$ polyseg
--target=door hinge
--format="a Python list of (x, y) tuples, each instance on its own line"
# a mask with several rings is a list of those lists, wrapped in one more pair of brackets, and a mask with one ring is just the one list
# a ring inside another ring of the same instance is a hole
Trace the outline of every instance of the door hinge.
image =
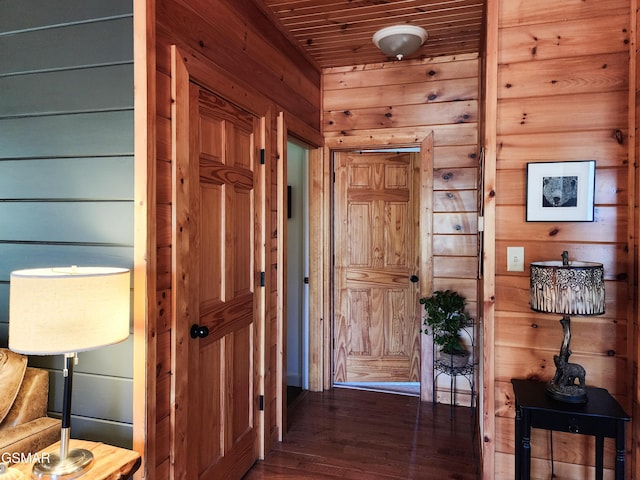
[(260, 411), (264, 411), (264, 395), (260, 395), (259, 398), (259, 409)]
[(265, 272), (263, 271), (261, 272), (260, 273), (260, 287), (264, 287), (265, 285)]
[(260, 164), (265, 164), (265, 157), (266, 153), (264, 148), (263, 148), (261, 149), (260, 150)]

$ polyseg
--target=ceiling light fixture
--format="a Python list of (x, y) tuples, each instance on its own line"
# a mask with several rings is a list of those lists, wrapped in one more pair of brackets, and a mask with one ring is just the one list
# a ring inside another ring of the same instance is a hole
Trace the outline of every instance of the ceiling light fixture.
[(395, 57), (399, 60), (415, 52), (426, 40), (428, 36), (427, 31), (419, 26), (411, 25), (397, 25), (384, 28), (376, 32), (373, 36), (373, 42), (384, 54)]

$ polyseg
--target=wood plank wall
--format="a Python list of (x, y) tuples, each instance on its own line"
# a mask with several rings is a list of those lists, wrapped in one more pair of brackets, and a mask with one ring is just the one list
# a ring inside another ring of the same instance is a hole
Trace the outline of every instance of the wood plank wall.
[[(14, 269), (64, 265), (105, 265), (131, 268), (133, 255), (133, 70), (131, 1), (89, 2), (82, 0), (63, 0), (53, 3), (34, 0), (7, 0), (0, 3), (0, 346), (7, 346), (9, 276)], [(132, 444), (132, 342), (131, 338), (122, 344), (81, 354), (74, 381), (73, 423), (72, 436), (106, 442), (126, 447)], [(62, 411), (62, 357), (30, 357), (30, 364), (50, 370), (50, 414), (55, 415)]]
[[(468, 311), (474, 319), (477, 315), (477, 277), (478, 273), (477, 202), (478, 168), (479, 164), (478, 135), (479, 60), (477, 55), (449, 57), (337, 68), (323, 69), (323, 130), (326, 142), (335, 148), (365, 148), (369, 145), (418, 144), (429, 132), (434, 131), (434, 140), (433, 289), (437, 290), (452, 289), (458, 291), (468, 299)], [(440, 382), (436, 394), (441, 401), (449, 402), (449, 381)], [(458, 387), (460, 391), (469, 390), (469, 384), (460, 377)], [(460, 403), (468, 403), (469, 399), (465, 394), (457, 396)]]
[[(249, 3), (230, 0), (170, 0), (157, 3), (156, 20), (157, 37), (155, 47), (157, 58), (156, 83), (157, 87), (155, 124), (157, 139), (157, 195), (156, 240), (157, 284), (156, 299), (149, 309), (156, 314), (149, 320), (149, 329), (157, 332), (154, 349), (157, 353), (156, 392), (147, 392), (147, 411), (155, 413), (155, 437), (146, 439), (151, 458), (155, 458), (155, 465), (145, 465), (150, 478), (170, 478), (172, 425), (171, 420), (171, 365), (171, 178), (171, 139), (170, 46), (175, 43), (182, 50), (206, 59), (227, 76), (236, 80), (233, 84), (221, 86), (222, 90), (247, 87), (263, 95), (266, 102), (273, 103), (271, 123), (267, 129), (271, 168), (271, 188), (268, 201), (271, 213), (271, 226), (277, 226), (277, 183), (276, 118), (278, 112), (285, 112), (289, 126), (300, 139), (310, 135), (319, 138), (320, 122), (320, 71), (288, 43), (284, 37), (263, 13)], [(278, 232), (272, 229), (266, 237), (271, 239), (267, 247), (270, 270), (267, 274), (271, 288), (268, 302), (273, 308), (266, 313), (271, 325), (265, 348), (267, 366), (265, 392), (267, 435), (272, 439), (277, 437), (275, 394), (277, 388), (276, 357), (277, 282)]]
[[(638, 157), (640, 150), (640, 138), (637, 125), (640, 118), (640, 60), (638, 48), (639, 41), (638, 34), (640, 27), (640, 15), (638, 15), (638, 0), (631, 0), (631, 24), (635, 26), (631, 40), (630, 71), (630, 109), (633, 105), (633, 122), (634, 126), (633, 135), (630, 139), (633, 143), (633, 156), (629, 157), (635, 159), (635, 174), (628, 179), (635, 184), (633, 218), (635, 219), (634, 230), (635, 243), (634, 248), (634, 260), (636, 268), (633, 276), (634, 294), (632, 317), (634, 319), (632, 332), (634, 357), (633, 370), (635, 374), (633, 388), (633, 404), (631, 412), (632, 418), (637, 418), (640, 413), (640, 381), (638, 365), (640, 357), (640, 331), (639, 327), (640, 301), (638, 293), (640, 270), (638, 266), (638, 240), (640, 236), (640, 192), (638, 187), (640, 183), (640, 173)], [(632, 425), (632, 445), (631, 456), (632, 462), (630, 467), (632, 478), (640, 478), (640, 422), (634, 421)]]
[[(609, 0), (605, 2), (499, 0), (496, 209), (495, 220), (496, 243), (495, 348), (492, 359), (495, 363), (495, 379), (495, 478), (513, 478), (514, 412), (510, 378), (550, 379), (555, 371), (553, 356), (559, 349), (562, 333), (558, 316), (533, 313), (529, 307), (529, 265), (531, 261), (558, 260), (563, 249), (575, 260), (603, 262), (605, 269), (607, 305), (605, 315), (593, 317), (574, 318), (572, 322), (572, 360), (586, 366), (587, 384), (607, 388), (630, 413), (633, 384), (633, 321), (631, 305), (634, 273), (633, 216), (633, 162), (629, 162), (629, 117), (630, 0)], [(527, 222), (525, 218), (526, 162), (563, 161), (569, 160), (596, 160), (595, 223)], [(589, 437), (553, 434), (555, 474), (564, 478), (593, 478), (594, 446)], [(551, 471), (549, 435), (534, 429), (532, 440), (532, 474), (537, 478), (549, 478)], [(523, 246), (525, 250), (525, 272), (508, 272), (506, 268), (506, 250), (508, 246)], [(612, 442), (606, 440), (605, 467), (611, 468), (614, 456)]]

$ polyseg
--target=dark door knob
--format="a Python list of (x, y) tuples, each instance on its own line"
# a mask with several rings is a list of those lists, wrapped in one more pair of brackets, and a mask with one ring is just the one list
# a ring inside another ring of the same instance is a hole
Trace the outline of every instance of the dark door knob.
[(419, 281), (419, 277), (415, 275), (411, 275), (409, 278), (409, 280), (413, 283), (417, 283)]
[(209, 332), (209, 331), (208, 327), (195, 324), (194, 323), (191, 327), (190, 334), (191, 334), (191, 338), (204, 338), (208, 336)]

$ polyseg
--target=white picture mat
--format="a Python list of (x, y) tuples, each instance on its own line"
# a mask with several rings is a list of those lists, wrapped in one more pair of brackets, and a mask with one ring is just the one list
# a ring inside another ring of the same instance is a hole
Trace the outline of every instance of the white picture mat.
[[(550, 162), (527, 163), (526, 221), (584, 221), (589, 222), (594, 220), (595, 170), (595, 161), (588, 161)], [(576, 176), (578, 180), (577, 185), (577, 205), (568, 207), (552, 207), (543, 205), (543, 177), (566, 177), (568, 176)]]

